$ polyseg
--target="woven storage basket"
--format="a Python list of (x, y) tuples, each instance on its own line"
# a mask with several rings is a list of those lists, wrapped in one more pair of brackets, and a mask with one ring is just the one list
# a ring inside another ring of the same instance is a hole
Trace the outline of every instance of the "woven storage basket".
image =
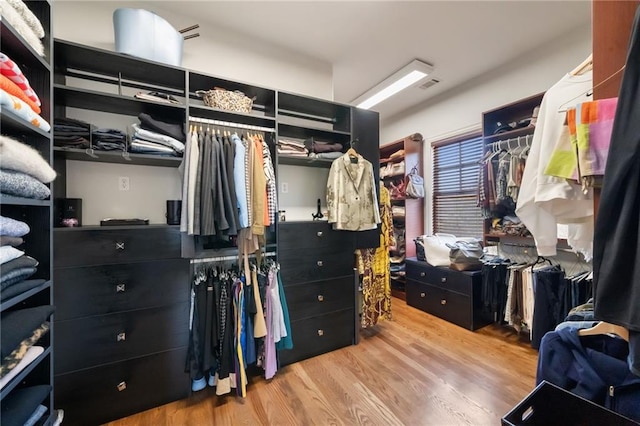
[(234, 112), (249, 113), (252, 111), (253, 100), (240, 91), (229, 91), (225, 89), (216, 87), (214, 89), (206, 91), (200, 90), (195, 92), (197, 95), (202, 97), (205, 104), (210, 107)]

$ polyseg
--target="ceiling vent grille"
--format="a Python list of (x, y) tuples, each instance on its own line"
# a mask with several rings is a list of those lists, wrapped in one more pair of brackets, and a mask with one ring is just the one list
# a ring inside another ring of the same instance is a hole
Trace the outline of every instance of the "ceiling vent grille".
[(418, 86), (419, 89), (424, 90), (425, 90), (439, 83), (440, 81), (439, 79), (433, 78)]

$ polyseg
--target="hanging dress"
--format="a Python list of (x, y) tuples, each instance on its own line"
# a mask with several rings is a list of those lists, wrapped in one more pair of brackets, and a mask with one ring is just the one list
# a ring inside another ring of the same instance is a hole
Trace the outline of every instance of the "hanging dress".
[(356, 250), (356, 255), (358, 271), (362, 276), (363, 311), (362, 316), (362, 327), (366, 328), (377, 324), (379, 320), (391, 319), (391, 299), (389, 247), (392, 245), (393, 231), (390, 194), (387, 188), (380, 184), (380, 205), (381, 221), (380, 246), (375, 249), (362, 249)]

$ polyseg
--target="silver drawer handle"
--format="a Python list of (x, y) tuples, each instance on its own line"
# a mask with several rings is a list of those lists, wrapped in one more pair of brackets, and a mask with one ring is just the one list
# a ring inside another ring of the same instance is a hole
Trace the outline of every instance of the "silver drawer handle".
[(317, 234), (318, 237), (323, 237), (323, 233), (322, 231), (318, 231)]
[(421, 298), (425, 298), (426, 297), (426, 293), (422, 292), (421, 291), (420, 296)]
[(117, 242), (115, 244), (116, 246), (116, 250), (124, 250), (125, 248), (125, 243), (123, 242)]
[(117, 386), (118, 391), (121, 391), (119, 392), (126, 390), (127, 386), (125, 381), (121, 381)]
[(125, 284), (123, 283), (121, 284), (117, 284), (116, 287), (116, 291), (117, 293), (121, 293), (125, 292), (126, 288)]
[(122, 332), (117, 334), (117, 340), (118, 342), (127, 340), (126, 339), (126, 333), (124, 332)]
[(317, 330), (317, 332), (318, 336), (322, 336), (324, 335), (324, 331), (321, 329)]
[(426, 273), (425, 272), (421, 272), (420, 275), (421, 277), (425, 277)]
[(443, 299), (440, 301), (441, 305), (446, 305), (447, 303), (448, 302), (444, 299)]
[(323, 302), (324, 301), (324, 297), (323, 295), (319, 295), (318, 294), (317, 299), (319, 302)]
[(317, 260), (317, 266), (322, 267), (323, 265), (323, 261), (319, 260), (318, 262)]
[(444, 277), (442, 279), (441, 277), (441, 282), (444, 283), (448, 280), (446, 279), (448, 278)]

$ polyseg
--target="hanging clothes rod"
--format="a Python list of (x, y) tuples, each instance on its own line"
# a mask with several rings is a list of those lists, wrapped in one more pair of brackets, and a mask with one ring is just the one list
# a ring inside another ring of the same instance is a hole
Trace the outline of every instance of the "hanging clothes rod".
[(506, 139), (504, 139), (494, 142), (493, 141), (490, 145), (495, 147), (504, 144), (508, 144), (513, 142), (524, 141), (525, 145), (526, 144), (533, 140), (533, 135), (527, 135), (523, 136)]
[[(198, 259), (191, 259), (191, 264), (210, 263), (227, 261), (234, 260), (238, 260), (238, 255), (228, 255), (226, 256), (222, 256), (206, 258)], [(269, 252), (263, 253), (263, 257), (272, 257), (276, 255), (276, 251)], [(255, 254), (250, 254), (248, 257), (255, 258)]]
[(275, 128), (264, 127), (260, 126), (256, 126), (230, 122), (222, 121), (189, 116), (189, 121), (195, 123), (200, 123), (213, 125), (227, 127), (257, 131), (265, 132), (274, 133), (276, 132)]

